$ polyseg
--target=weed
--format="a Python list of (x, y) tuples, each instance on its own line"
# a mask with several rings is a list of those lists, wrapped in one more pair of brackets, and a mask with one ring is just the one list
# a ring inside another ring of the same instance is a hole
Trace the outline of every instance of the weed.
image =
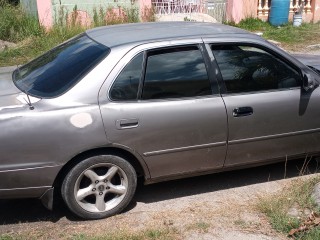
[(320, 23), (310, 24), (312, 23), (305, 23), (298, 27), (293, 27), (292, 23), (288, 23), (288, 24), (277, 27), (273, 26), (269, 23), (256, 18), (248, 18), (241, 21), (237, 24), (233, 22), (224, 22), (226, 24), (244, 29), (253, 32), (263, 32), (263, 37), (267, 39), (272, 39), (278, 41), (282, 43), (286, 49), (291, 50), (296, 50), (300, 48), (305, 48), (306, 43), (310, 45), (314, 43), (314, 44), (319, 42), (320, 32)]
[(198, 222), (191, 224), (186, 228), (189, 230), (195, 229), (201, 232), (208, 232), (208, 230), (210, 226), (210, 224), (206, 222), (202, 221), (198, 221)]
[[(320, 181), (319, 177), (314, 178), (303, 181), (299, 179), (292, 183), (291, 187), (285, 190), (278, 196), (270, 196), (262, 199), (258, 204), (258, 209), (262, 212), (267, 216), (272, 227), (276, 230), (287, 234), (291, 229), (299, 227), (303, 219), (296, 217), (290, 217), (287, 213), (290, 207), (296, 205), (300, 209), (309, 209), (316, 212), (319, 210), (311, 196), (314, 187), (316, 183)], [(300, 234), (298, 239), (320, 239), (320, 229), (313, 229), (313, 230)], [(312, 236), (315, 234), (319, 234), (314, 238), (310, 238), (311, 234)]]
[(142, 14), (141, 18), (142, 22), (155, 22), (156, 20), (155, 9), (154, 7), (150, 7), (150, 8), (145, 6), (143, 10), (142, 9)]
[(133, 5), (129, 6), (131, 7), (124, 8), (124, 10), (126, 17), (126, 22), (129, 23), (133, 23), (138, 22), (140, 21), (139, 16), (139, 9)]
[(97, 8), (94, 8), (93, 11), (93, 18), (94, 26), (99, 27), (99, 26), (103, 26), (107, 25), (106, 19), (105, 12), (104, 8), (101, 5), (97, 11)]
[(184, 17), (184, 21), (191, 22), (195, 22), (197, 20), (194, 20), (190, 18), (189, 19), (186, 15), (186, 17)]
[(26, 236), (13, 236), (6, 234), (2, 235), (0, 235), (0, 240), (21, 240), (26, 239)]
[(92, 237), (84, 234), (80, 234), (74, 235), (70, 238), (73, 240), (137, 240), (144, 239), (155, 240), (159, 240), (166, 239), (164, 240), (174, 239), (175, 233), (176, 232), (172, 229), (166, 228), (162, 229), (162, 228), (157, 229), (151, 228), (153, 229), (147, 229), (143, 231), (136, 232), (124, 231), (104, 234), (97, 236)]
[(248, 226), (247, 222), (242, 219), (238, 219), (234, 221), (234, 224), (241, 227), (242, 228), (247, 228)]
[(38, 20), (35, 16), (30, 15), (26, 14), (22, 8), (18, 6), (18, 7), (13, 6), (9, 4), (4, 0), (0, 0), (0, 39), (13, 42), (17, 42), (22, 40), (31, 36), (40, 36), (44, 33), (44, 29), (39, 25)]

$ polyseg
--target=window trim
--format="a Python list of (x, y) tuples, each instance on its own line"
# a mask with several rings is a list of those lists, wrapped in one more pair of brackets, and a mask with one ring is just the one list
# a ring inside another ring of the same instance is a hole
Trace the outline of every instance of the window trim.
[[(210, 50), (214, 58), (212, 62), (210, 63), (215, 66), (214, 67), (218, 69), (218, 74), (216, 74), (218, 79), (219, 79), (218, 82), (222, 84), (222, 87), (220, 88), (221, 92), (221, 96), (242, 95), (252, 94), (259, 93), (264, 93), (282, 91), (292, 90), (297, 89), (301, 89), (302, 85), (302, 73), (300, 68), (282, 56), (271, 49), (270, 49), (265, 46), (256, 43), (248, 42), (237, 42), (231, 41), (233, 42), (212, 42), (204, 43), (209, 47), (205, 49), (208, 51)], [(300, 85), (300, 86), (286, 88), (274, 89), (255, 91), (244, 92), (234, 93), (228, 93), (227, 90), (226, 85), (221, 73), (220, 68), (214, 55), (212, 52), (211, 47), (213, 45), (219, 46), (223, 45), (227, 45), (244, 46), (254, 47), (262, 50), (276, 57), (283, 62), (288, 65), (292, 68), (297, 71), (300, 77), (299, 81)]]
[[(130, 60), (125, 63), (118, 72), (114, 78), (107, 92), (107, 96), (110, 101), (113, 102), (135, 102), (139, 100), (139, 93), (141, 82), (143, 78), (144, 71), (145, 51), (138, 51), (134, 56), (130, 58)], [(140, 54), (142, 54), (142, 62), (141, 67), (142, 65), (141, 72), (141, 73), (138, 86), (137, 97), (136, 99), (124, 100), (122, 100), (112, 99), (111, 94), (111, 92), (116, 81), (120, 75), (129, 63)]]
[[(195, 99), (199, 99), (217, 97), (221, 97), (219, 84), (217, 80), (213, 75), (211, 71), (213, 70), (209, 59), (205, 47), (204, 43), (184, 43), (180, 42), (176, 44), (153, 46), (149, 48), (144, 48), (131, 54), (130, 55), (131, 50), (125, 55), (124, 55), (122, 59), (128, 57), (129, 59), (123, 63), (123, 64), (119, 69), (112, 79), (106, 92), (107, 98), (109, 102), (116, 103), (126, 103), (147, 102), (170, 101), (174, 101)], [(190, 47), (190, 46), (194, 46), (198, 48), (202, 56), (204, 62), (211, 88), (211, 94), (207, 95), (199, 96), (184, 97), (174, 98), (146, 99), (142, 99), (142, 91), (144, 83), (146, 71), (146, 66), (147, 62), (148, 52), (161, 50), (162, 49)], [(116, 80), (123, 70), (131, 60), (141, 53), (143, 53), (142, 72), (139, 83), (137, 99), (133, 100), (112, 100), (110, 93), (114, 84)], [(216, 84), (216, 93), (213, 92), (215, 88)]]
[[(205, 60), (205, 56), (201, 47), (201, 44), (181, 44), (183, 45), (178, 45), (165, 47), (161, 47), (152, 49), (146, 51), (145, 56), (144, 70), (144, 74), (142, 79), (141, 94), (138, 99), (138, 100), (142, 102), (146, 101), (163, 100), (170, 100), (172, 101), (174, 99), (183, 99), (183, 100), (195, 98), (200, 97), (212, 96), (214, 95), (213, 91), (213, 87), (212, 82), (210, 78), (209, 71), (209, 66), (207, 66), (207, 62)], [(174, 49), (179, 48), (187, 48), (190, 47), (197, 47), (200, 52), (201, 55), (205, 66), (207, 75), (210, 85), (211, 90), (211, 94), (196, 96), (185, 97), (169, 98), (149, 99), (142, 99), (143, 89), (145, 83), (146, 69), (147, 71), (146, 65), (147, 67), (147, 61), (149, 54), (149, 53), (158, 51)]]

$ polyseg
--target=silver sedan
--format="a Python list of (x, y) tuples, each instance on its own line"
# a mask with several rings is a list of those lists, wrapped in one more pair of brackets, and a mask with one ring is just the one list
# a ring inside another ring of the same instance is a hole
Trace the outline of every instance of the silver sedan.
[(54, 197), (61, 195), (69, 209), (77, 216), (87, 219), (103, 218), (119, 213), (127, 206), (134, 196), (138, 177), (143, 178), (146, 184), (178, 178), (258, 165), (320, 153), (320, 87), (320, 56), (292, 56), (256, 35), (232, 27), (219, 24), (187, 22), (173, 23), (169, 22), (120, 25), (93, 29), (71, 39), (28, 63), (0, 76), (0, 198), (19, 198), (32, 197), (39, 198), (51, 210)]

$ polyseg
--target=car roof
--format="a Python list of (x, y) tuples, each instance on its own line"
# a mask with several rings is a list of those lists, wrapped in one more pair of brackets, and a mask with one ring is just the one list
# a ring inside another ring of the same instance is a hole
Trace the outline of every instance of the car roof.
[(168, 39), (176, 39), (198, 37), (207, 37), (209, 36), (214, 37), (223, 34), (247, 34), (248, 36), (253, 35), (246, 31), (238, 28), (216, 23), (194, 22), (186, 22), (162, 22), (144, 23), (124, 24), (100, 27), (89, 30), (86, 31), (87, 35), (96, 41), (109, 47), (113, 47), (121, 45), (128, 44), (157, 41)]

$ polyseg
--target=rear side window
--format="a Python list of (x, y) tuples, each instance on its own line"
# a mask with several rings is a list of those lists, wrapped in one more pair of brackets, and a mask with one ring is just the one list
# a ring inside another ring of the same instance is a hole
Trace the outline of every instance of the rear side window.
[(142, 99), (154, 99), (177, 98), (200, 96), (212, 94), (211, 86), (202, 54), (197, 46), (190, 46), (188, 47), (183, 47), (157, 50), (149, 52), (147, 58), (145, 77), (142, 93)]
[(288, 88), (299, 87), (301, 83), (300, 75), (297, 71), (277, 57), (261, 49), (251, 46), (229, 45), (212, 45), (211, 48), (217, 62), (228, 93), (234, 93), (249, 92), (271, 90), (284, 89)]
[(92, 40), (84, 34), (82, 34), (55, 48), (25, 65), (17, 69), (13, 74), (13, 78), (16, 85), (22, 91), (34, 96), (44, 98), (50, 98), (58, 96), (66, 92), (72, 87), (87, 73), (99, 62), (109, 54), (110, 50), (109, 48)]
[(118, 76), (115, 81), (110, 91), (110, 98), (113, 100), (136, 100), (137, 98), (139, 84), (142, 73), (142, 71), (143, 53), (140, 53), (129, 62), (124, 68)]

